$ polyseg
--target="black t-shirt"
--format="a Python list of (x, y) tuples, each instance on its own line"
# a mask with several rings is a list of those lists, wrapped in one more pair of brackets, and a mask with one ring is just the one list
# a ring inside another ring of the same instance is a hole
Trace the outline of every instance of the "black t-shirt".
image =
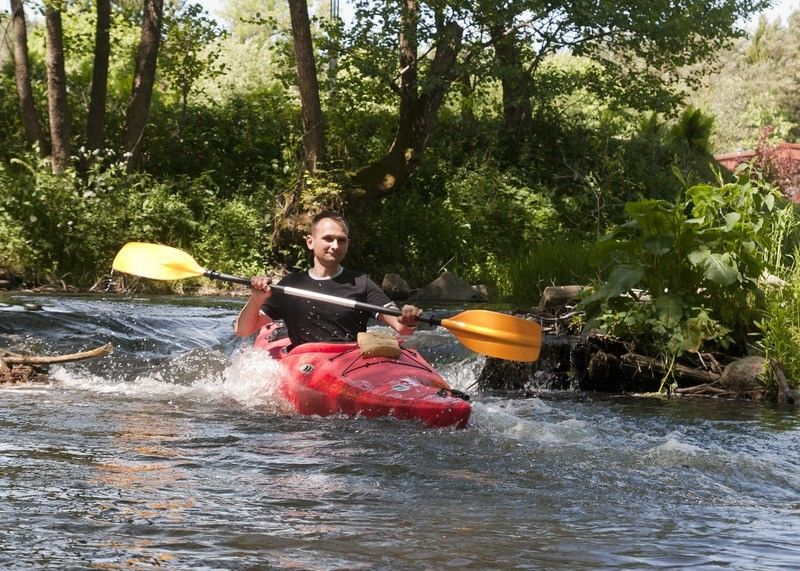
[[(273, 289), (273, 293), (262, 307), (262, 311), (274, 320), (281, 319), (286, 324), (292, 346), (310, 342), (354, 342), (358, 332), (366, 331), (368, 320), (373, 316), (371, 312), (288, 295)], [(332, 278), (318, 279), (313, 277), (306, 271), (293, 273), (283, 278), (278, 284), (382, 306), (393, 306), (387, 295), (365, 274), (344, 269), (340, 274)]]

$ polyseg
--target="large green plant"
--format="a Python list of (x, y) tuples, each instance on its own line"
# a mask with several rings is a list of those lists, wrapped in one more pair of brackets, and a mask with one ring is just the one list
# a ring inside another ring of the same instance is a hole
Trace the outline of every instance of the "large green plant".
[(630, 220), (599, 241), (597, 247), (598, 258), (608, 264), (609, 275), (584, 302), (589, 323), (619, 337), (639, 341), (664, 355), (674, 357), (688, 351), (697, 351), (711, 343), (726, 346), (732, 342), (742, 350), (749, 332), (753, 331), (759, 307), (764, 307), (758, 279), (768, 267), (771, 230), (781, 197), (772, 186), (742, 174), (735, 182), (716, 186), (705, 184), (690, 186), (674, 204), (663, 200), (644, 200), (626, 204)]

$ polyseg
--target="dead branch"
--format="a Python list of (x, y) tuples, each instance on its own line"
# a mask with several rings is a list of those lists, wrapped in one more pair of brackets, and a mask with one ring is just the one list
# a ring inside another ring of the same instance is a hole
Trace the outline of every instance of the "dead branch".
[(87, 351), (69, 354), (52, 356), (18, 355), (4, 350), (0, 350), (0, 358), (6, 365), (45, 365), (75, 361), (108, 355), (114, 350), (111, 342), (104, 345)]
[[(678, 382), (710, 384), (718, 380), (720, 375), (712, 372), (683, 365), (675, 364), (672, 368), (672, 374)], [(668, 366), (658, 359), (633, 353), (627, 353), (621, 357), (622, 363), (638, 370), (645, 369), (661, 376), (666, 375), (669, 370)]]

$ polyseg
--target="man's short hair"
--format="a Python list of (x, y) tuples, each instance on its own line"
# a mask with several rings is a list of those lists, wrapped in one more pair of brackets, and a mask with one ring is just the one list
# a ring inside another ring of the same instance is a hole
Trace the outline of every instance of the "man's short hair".
[(314, 216), (311, 223), (311, 234), (313, 234), (319, 222), (324, 219), (331, 219), (344, 226), (349, 235), (349, 225), (341, 213), (331, 210), (323, 210)]

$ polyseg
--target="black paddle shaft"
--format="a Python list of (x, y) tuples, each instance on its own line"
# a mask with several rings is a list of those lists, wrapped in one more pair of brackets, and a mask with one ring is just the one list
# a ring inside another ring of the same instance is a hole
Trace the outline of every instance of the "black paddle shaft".
[[(296, 288), (289, 288), (276, 284), (270, 284), (270, 288), (288, 295), (330, 303), (362, 310), (373, 313), (379, 313), (398, 317), (402, 315), (401, 310), (395, 307), (384, 307), (357, 301), (308, 291)], [(203, 275), (208, 278), (213, 279), (250, 286), (252, 281), (247, 278), (235, 276), (218, 272), (215, 270), (206, 270)], [(441, 325), (442, 319), (436, 317), (420, 316), (417, 320), (436, 326)]]

